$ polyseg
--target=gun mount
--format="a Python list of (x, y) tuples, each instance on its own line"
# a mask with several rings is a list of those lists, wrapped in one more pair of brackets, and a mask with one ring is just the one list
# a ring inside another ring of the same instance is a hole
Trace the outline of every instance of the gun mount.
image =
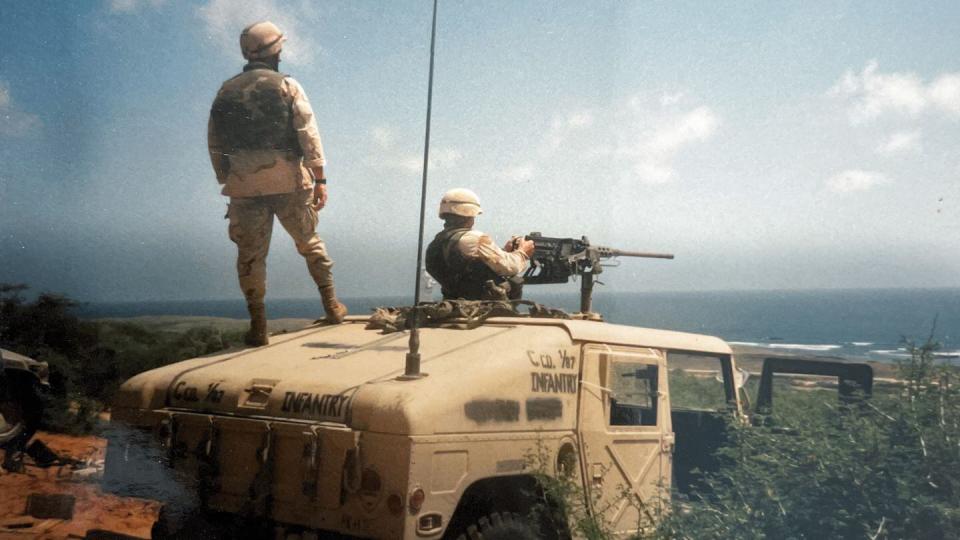
[(620, 257), (674, 259), (674, 254), (627, 251), (608, 247), (591, 245), (587, 237), (576, 238), (558, 238), (544, 237), (540, 232), (532, 232), (525, 237), (536, 245), (530, 261), (530, 265), (523, 275), (524, 283), (532, 285), (565, 283), (575, 276), (582, 276), (581, 287), (580, 312), (585, 314), (591, 312), (593, 287), (597, 277), (603, 270), (602, 260)]

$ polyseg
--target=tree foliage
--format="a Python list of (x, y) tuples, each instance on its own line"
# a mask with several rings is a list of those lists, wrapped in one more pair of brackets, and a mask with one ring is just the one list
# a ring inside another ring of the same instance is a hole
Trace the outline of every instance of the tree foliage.
[(45, 429), (76, 433), (90, 431), (96, 423), (96, 416), (112, 398), (121, 383), (135, 374), (180, 360), (212, 353), (226, 348), (231, 341), (239, 341), (239, 335), (226, 334), (213, 327), (194, 327), (184, 332), (168, 332), (152, 331), (134, 323), (119, 321), (82, 321), (71, 312), (78, 304), (64, 295), (42, 293), (34, 300), (28, 301), (21, 295), (29, 287), (21, 284), (0, 284), (0, 346), (48, 363), (50, 367), (51, 394), (47, 396), (44, 419)]

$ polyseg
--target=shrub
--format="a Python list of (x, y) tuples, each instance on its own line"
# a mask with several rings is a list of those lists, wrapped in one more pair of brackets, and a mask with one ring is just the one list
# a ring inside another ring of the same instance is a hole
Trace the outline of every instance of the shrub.
[(239, 341), (241, 332), (225, 333), (214, 327), (196, 327), (183, 332), (154, 331), (134, 323), (121, 321), (82, 321), (70, 312), (77, 304), (65, 296), (43, 292), (32, 302), (25, 301), (20, 294), (28, 288), (24, 285), (0, 284), (0, 346), (49, 363), (51, 392), (45, 399), (43, 427), (49, 430), (76, 434), (90, 432), (96, 425), (98, 415), (110, 401), (122, 382), (138, 373), (184, 359), (213, 353), (228, 347), (231, 341)]
[(759, 427), (730, 424), (730, 442), (719, 451), (727, 466), (703, 479), (709, 488), (694, 496), (691, 504), (675, 508), (675, 513), (661, 524), (660, 536), (674, 538), (960, 538), (960, 399), (953, 369), (935, 362), (936, 344), (929, 340), (921, 346), (908, 344), (912, 357), (901, 365), (902, 390), (877, 395), (869, 401), (845, 406), (823, 400), (814, 391), (784, 407), (782, 401), (768, 426)]

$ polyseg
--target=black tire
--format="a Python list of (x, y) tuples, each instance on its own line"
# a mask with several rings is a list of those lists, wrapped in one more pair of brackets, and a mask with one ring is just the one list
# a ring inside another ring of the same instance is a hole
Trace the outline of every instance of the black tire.
[(197, 511), (183, 512), (173, 511), (165, 504), (161, 509), (157, 520), (151, 528), (151, 540), (199, 540), (203, 539), (216, 540), (229, 538), (222, 529), (201, 513)]
[(540, 538), (535, 527), (530, 524), (518, 514), (510, 512), (495, 513), (485, 517), (480, 518), (477, 523), (468, 526), (466, 531), (456, 538), (458, 540), (536, 540)]
[(151, 539), (156, 540), (244, 540), (268, 538), (272, 537), (271, 531), (265, 522), (257, 521), (251, 522), (234, 515), (209, 512), (197, 509), (188, 510), (172, 508), (168, 505), (163, 505), (159, 513), (158, 518), (151, 528)]

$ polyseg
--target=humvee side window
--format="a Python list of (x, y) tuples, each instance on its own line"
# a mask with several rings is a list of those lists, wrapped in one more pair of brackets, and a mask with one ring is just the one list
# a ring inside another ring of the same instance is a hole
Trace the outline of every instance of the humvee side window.
[(658, 392), (658, 366), (644, 363), (628, 362), (614, 362), (611, 368), (609, 422), (610, 426), (657, 426)]
[(723, 357), (714, 355), (700, 354), (693, 354), (685, 352), (668, 351), (667, 358), (670, 371), (670, 388), (671, 408), (676, 409), (688, 409), (714, 411), (724, 411), (728, 400), (723, 375)]

